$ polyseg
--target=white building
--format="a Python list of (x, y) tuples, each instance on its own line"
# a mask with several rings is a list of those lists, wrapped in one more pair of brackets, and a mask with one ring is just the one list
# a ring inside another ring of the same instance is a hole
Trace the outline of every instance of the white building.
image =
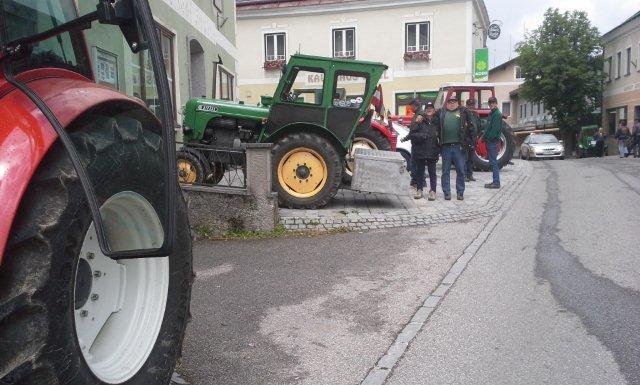
[(483, 0), (367, 0), (338, 0), (326, 3), (316, 0), (237, 0), (237, 30), (239, 99), (251, 103), (259, 103), (260, 95), (272, 95), (279, 80), (281, 63), (294, 53), (384, 62), (390, 67), (382, 80), (385, 106), (394, 113), (403, 112), (406, 105), (414, 98), (434, 98), (441, 84), (452, 82), (471, 82), (473, 75), (473, 62), (475, 49), (485, 47), (489, 18)]

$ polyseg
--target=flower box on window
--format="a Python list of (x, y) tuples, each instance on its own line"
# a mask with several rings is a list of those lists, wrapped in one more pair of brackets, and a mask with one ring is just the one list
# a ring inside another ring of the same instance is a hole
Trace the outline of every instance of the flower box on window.
[(430, 61), (430, 52), (428, 51), (414, 51), (410, 52), (405, 52), (404, 56), (404, 60), (407, 61)]
[(279, 59), (275, 60), (269, 60), (264, 62), (263, 68), (266, 70), (279, 70), (283, 68), (286, 64), (286, 61), (283, 59)]
[(334, 52), (334, 58), (345, 59), (355, 59), (355, 51), (338, 51)]

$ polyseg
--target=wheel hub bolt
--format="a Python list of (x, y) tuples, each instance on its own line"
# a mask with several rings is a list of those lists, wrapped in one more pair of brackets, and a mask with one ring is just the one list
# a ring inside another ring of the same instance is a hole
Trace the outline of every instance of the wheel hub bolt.
[(96, 301), (99, 299), (99, 294), (95, 294), (95, 293), (91, 295), (91, 300)]
[(88, 315), (88, 311), (86, 310), (81, 310), (80, 312), (80, 316), (83, 317), (87, 317)]
[(94, 273), (94, 277), (97, 278), (101, 277), (102, 276), (102, 272), (100, 271), (95, 271)]

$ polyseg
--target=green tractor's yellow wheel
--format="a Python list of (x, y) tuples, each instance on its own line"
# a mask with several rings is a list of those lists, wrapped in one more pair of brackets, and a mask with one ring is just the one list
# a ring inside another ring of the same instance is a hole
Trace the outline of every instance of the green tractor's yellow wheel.
[(177, 170), (179, 183), (186, 184), (203, 183), (205, 176), (205, 167), (197, 156), (190, 152), (181, 150), (177, 152), (176, 156), (177, 164)]
[(333, 143), (321, 136), (311, 133), (292, 133), (277, 141), (274, 145), (272, 162), (273, 166), (273, 182), (274, 190), (278, 192), (279, 203), (284, 207), (314, 209), (325, 206), (337, 192), (342, 178), (342, 158)]
[(277, 173), (279, 182), (286, 192), (296, 197), (303, 198), (312, 197), (322, 190), (327, 180), (327, 167), (325, 161), (319, 153), (309, 148), (303, 147), (299, 147), (291, 150), (282, 157), (278, 165)]

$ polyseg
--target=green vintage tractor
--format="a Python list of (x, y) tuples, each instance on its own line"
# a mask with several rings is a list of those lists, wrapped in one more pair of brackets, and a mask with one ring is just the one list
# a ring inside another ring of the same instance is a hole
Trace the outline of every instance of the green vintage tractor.
[(180, 183), (217, 183), (223, 176), (232, 161), (222, 153), (211, 149), (239, 149), (243, 143), (274, 143), (272, 162), (274, 192), (278, 193), (280, 205), (292, 208), (317, 208), (326, 205), (336, 193), (342, 181), (344, 165), (356, 131), (371, 124), (370, 104), (378, 82), (387, 66), (382, 63), (328, 58), (296, 54), (292, 56), (282, 71), (282, 76), (273, 97), (262, 97), (261, 106), (251, 106), (233, 102), (205, 99), (190, 99), (185, 106), (183, 127), (184, 145), (178, 152), (178, 168)]
[(596, 155), (596, 146), (597, 142), (595, 136), (599, 128), (597, 125), (590, 125), (581, 127), (580, 132), (578, 138), (578, 154), (579, 158), (582, 158)]

